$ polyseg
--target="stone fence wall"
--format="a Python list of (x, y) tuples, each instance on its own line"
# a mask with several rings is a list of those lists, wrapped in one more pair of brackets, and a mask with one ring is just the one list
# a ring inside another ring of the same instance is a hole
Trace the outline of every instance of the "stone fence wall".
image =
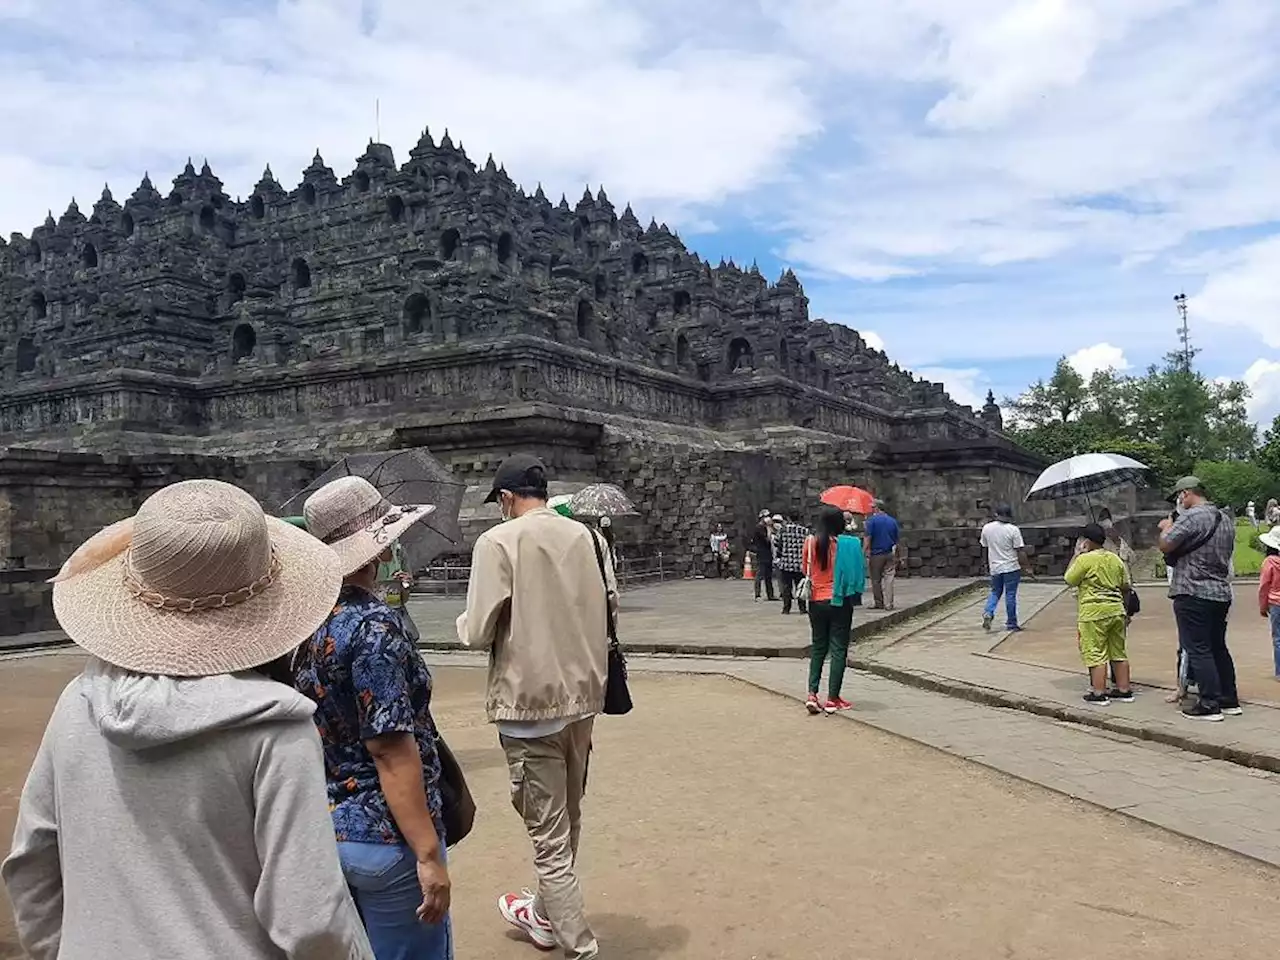
[[(910, 529), (903, 532), (907, 550), (906, 573), (911, 576), (936, 577), (982, 577), (988, 574), (985, 549), (979, 544), (979, 529), (974, 527), (950, 527), (952, 528)], [(1075, 527), (1020, 525), (1033, 570), (1040, 576), (1059, 577), (1064, 573), (1074, 551), (1076, 531)]]
[(10, 636), (25, 633), (57, 629), (52, 606), (52, 591), (47, 580), (57, 574), (57, 568), (33, 568), (29, 569), (0, 571), (0, 636)]

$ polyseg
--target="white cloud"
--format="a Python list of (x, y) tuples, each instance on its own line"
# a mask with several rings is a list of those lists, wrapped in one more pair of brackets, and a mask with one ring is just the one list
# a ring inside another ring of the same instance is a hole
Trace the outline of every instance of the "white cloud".
[(1075, 351), (1082, 367), (1118, 360), (1144, 366), (1175, 345), (1171, 294), (1197, 288), (1192, 315), (1221, 325), (1197, 341), (1208, 374), (1236, 374), (1280, 345), (1280, 211), (1280, 63), (1274, 55), (1280, 4), (1246, 0), (741, 0), (542, 0), (535, 4), (458, 0), (425, 8), (421, 0), (278, 0), (274, 3), (0, 0), (0, 83), (19, 94), (0, 101), (0, 149), (0, 233), (29, 230), (75, 195), (86, 212), (106, 179), (122, 201), (148, 168), (162, 191), (187, 158), (207, 156), (232, 195), (247, 193), (268, 161), (287, 188), (296, 184), (316, 147), (341, 177), (375, 132), (374, 101), (381, 104), (381, 135), (402, 161), (426, 124), (465, 143), (478, 163), (491, 151), (521, 183), (576, 199), (587, 182), (688, 234), (718, 228), (717, 245), (794, 262), (816, 309), (887, 336), (897, 359), (939, 372), (957, 399), (981, 402), (992, 377), (1000, 397), (1051, 371), (1055, 357)]
[(860, 333), (867, 346), (873, 349), (883, 351), (885, 350), (885, 343), (882, 337), (876, 332), (872, 330), (859, 330)]
[(1275, 360), (1259, 359), (1252, 364), (1243, 375), (1243, 379), (1250, 389), (1249, 414), (1264, 428), (1268, 428), (1276, 417), (1280, 417), (1280, 361)]
[(1068, 362), (1079, 374), (1087, 379), (1097, 372), (1110, 369), (1119, 372), (1130, 369), (1131, 365), (1121, 348), (1109, 343), (1103, 342), (1079, 349), (1067, 357)]
[(987, 392), (991, 387), (987, 378), (979, 368), (967, 368), (963, 369), (940, 367), (924, 367), (913, 371), (919, 376), (930, 381), (942, 383), (953, 400), (960, 404), (980, 409), (984, 406)]
[(1210, 274), (1199, 294), (1190, 299), (1190, 306), (1195, 315), (1203, 316), (1215, 323), (1246, 328), (1256, 333), (1268, 347), (1280, 348), (1280, 234), (1238, 249), (1229, 261)]
[(585, 183), (606, 185), (614, 198), (672, 219), (689, 204), (714, 203), (780, 176), (790, 153), (820, 122), (798, 82), (799, 63), (789, 51), (726, 48), (714, 34), (688, 35), (669, 26), (652, 9), (600, 0), (551, 0), (531, 6), (459, 1), (425, 10), (418, 0), (286, 0), (223, 14), (215, 4), (183, 4), (162, 12), (142, 0), (70, 0), (0, 9), (0, 34), (21, 30), (49, 44), (0, 56), (0, 83), (24, 95), (0, 99), (0, 128), (25, 132), (0, 146), (0, 178), (24, 187), (0, 194), (0, 230), (30, 230), (53, 204), (55, 217), (74, 193), (86, 208), (110, 179), (123, 200), (148, 167), (161, 188), (191, 154), (197, 163), (206, 155), (233, 195), (247, 193), (268, 161), (286, 188), (295, 185), (317, 146), (340, 177), (348, 173), (375, 131), (375, 99), (381, 102), (381, 138), (396, 147), (401, 161), (427, 123), (438, 138), (446, 126), (481, 164), (489, 151), (524, 183), (541, 179), (550, 195), (565, 191), (576, 201)]
[(1280, 194), (1269, 188), (1280, 156), (1276, 61), (1270, 53), (1280, 22), (1280, 6), (1237, 0), (902, 0), (892, 3), (777, 1), (779, 20), (797, 45), (824, 57), (827, 69), (825, 110), (839, 117), (859, 147), (833, 166), (826, 155), (815, 157), (813, 175), (797, 177), (789, 202), (796, 239), (787, 253), (811, 265), (857, 279), (934, 272), (943, 265), (998, 265), (1086, 254), (1138, 265), (1200, 231), (1263, 223), (1280, 217)]

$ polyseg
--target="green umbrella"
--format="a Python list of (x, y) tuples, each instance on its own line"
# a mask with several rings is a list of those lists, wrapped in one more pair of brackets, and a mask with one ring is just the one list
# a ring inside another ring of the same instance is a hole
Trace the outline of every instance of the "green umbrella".
[(568, 517), (572, 517), (572, 512), (570, 508), (570, 502), (573, 496), (569, 494), (554, 496), (548, 500), (548, 506), (563, 516)]
[(280, 517), (283, 521), (301, 529), (306, 530), (307, 528), (305, 518), (300, 516)]

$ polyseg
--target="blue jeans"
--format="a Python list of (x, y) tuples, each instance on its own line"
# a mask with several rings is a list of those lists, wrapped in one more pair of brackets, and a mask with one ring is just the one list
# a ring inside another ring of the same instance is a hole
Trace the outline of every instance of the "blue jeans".
[[(368, 934), (376, 960), (453, 960), (451, 922), (448, 916), (438, 924), (425, 924), (417, 919), (416, 910), (422, 901), (422, 892), (417, 877), (415, 857), (406, 845), (339, 841), (338, 849), (341, 866)], [(441, 853), (444, 857), (444, 842), (442, 838)]]
[(1271, 605), (1269, 608), (1269, 616), (1273, 645), (1275, 672), (1276, 677), (1280, 677), (1280, 605)]
[(1021, 578), (1021, 569), (1009, 572), (991, 575), (991, 590), (984, 611), (984, 617), (994, 618), (1002, 593), (1005, 599), (1007, 619), (1006, 626), (1011, 629), (1018, 626), (1017, 613), (1017, 593)]

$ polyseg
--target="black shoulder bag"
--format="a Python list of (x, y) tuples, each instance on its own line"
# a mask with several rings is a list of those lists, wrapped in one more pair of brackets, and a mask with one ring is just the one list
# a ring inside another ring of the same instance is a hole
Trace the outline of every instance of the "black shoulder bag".
[(1211, 528), (1208, 533), (1184, 544), (1165, 555), (1166, 563), (1175, 562), (1200, 549), (1213, 540), (1219, 528), (1223, 518), (1222, 510), (1218, 510)]
[(624, 715), (630, 712), (633, 706), (629, 689), (626, 663), (618, 641), (614, 614), (610, 602), (604, 558), (598, 537), (594, 532), (590, 532), (605, 595), (606, 607), (607, 629), (609, 643), (605, 692), (605, 699), (603, 711), (606, 715)]
[(472, 831), (476, 814), (476, 806), (460, 764), (442, 737), (436, 732), (435, 744), (441, 772), (439, 787), (442, 800), (442, 817), (445, 829), (447, 847), (453, 847)]

